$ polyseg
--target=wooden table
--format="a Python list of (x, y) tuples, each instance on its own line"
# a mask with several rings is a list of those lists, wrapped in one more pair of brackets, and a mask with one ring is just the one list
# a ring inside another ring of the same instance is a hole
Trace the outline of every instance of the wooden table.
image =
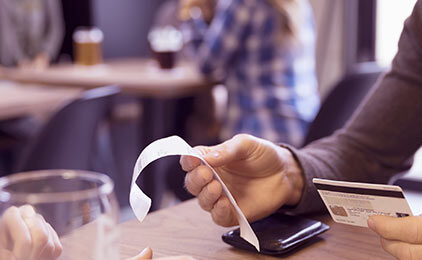
[[(120, 225), (121, 240), (120, 244), (121, 260), (135, 255), (146, 246), (150, 246), (154, 251), (154, 256), (190, 255), (198, 259), (231, 259), (235, 260), (264, 259), (281, 259), (274, 257), (270, 257), (238, 250), (224, 243), (221, 239), (221, 235), (230, 229), (217, 226), (213, 223), (209, 214), (201, 210), (196, 200), (191, 200), (173, 207), (155, 212), (148, 215), (143, 223), (133, 220)], [(312, 243), (284, 259), (318, 260), (345, 259), (355, 260), (364, 259), (378, 260), (394, 259), (382, 250), (379, 240), (369, 229), (349, 226), (332, 222), (328, 215), (319, 218), (331, 226), (331, 230), (323, 234)]]
[(0, 120), (3, 120), (26, 115), (37, 115), (52, 111), (58, 106), (66, 102), (75, 98), (80, 94), (81, 90), (73, 88), (56, 88), (52, 89), (34, 85), (28, 85), (24, 86), (12, 82), (0, 81)]
[(185, 62), (181, 62), (174, 69), (168, 70), (160, 69), (154, 61), (150, 59), (124, 59), (107, 61), (103, 65), (89, 66), (81, 66), (70, 64), (66, 64), (54, 65), (44, 70), (5, 68), (0, 68), (0, 78), (11, 80), (23, 83), (33, 83), (56, 86), (74, 86), (82, 88), (93, 88), (108, 85), (116, 84), (120, 86), (124, 92), (133, 94), (144, 97), (163, 98), (170, 98), (190, 96), (203, 89), (207, 84), (193, 64)]
[[(140, 137), (138, 146), (141, 149), (155, 140), (168, 135), (182, 135), (185, 133), (175, 131), (171, 128), (178, 122), (173, 122), (176, 117), (177, 99), (194, 96), (208, 89), (212, 84), (203, 78), (194, 64), (186, 62), (179, 62), (174, 69), (168, 70), (160, 69), (154, 60), (148, 59), (138, 59), (110, 60), (101, 65), (89, 67), (69, 64), (54, 65), (44, 70), (8, 68), (0, 68), (0, 78), (7, 79), (23, 83), (35, 83), (53, 86), (75, 86), (79, 88), (92, 88), (115, 84), (122, 88), (123, 92), (132, 94), (137, 96), (143, 112), (139, 120)], [(141, 183), (147, 183), (142, 188), (150, 197), (154, 197), (152, 208), (156, 209), (160, 203), (163, 188), (160, 174), (154, 174), (157, 165), (152, 165), (146, 170), (150, 173), (143, 174)]]

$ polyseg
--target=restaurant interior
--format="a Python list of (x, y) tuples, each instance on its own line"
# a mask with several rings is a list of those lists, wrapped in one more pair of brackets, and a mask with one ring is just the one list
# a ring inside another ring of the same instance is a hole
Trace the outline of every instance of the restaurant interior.
[[(285, 143), (299, 149), (342, 128), (358, 108), (379, 78), (389, 71), (405, 20), (411, 13), (416, 1), (362, 0), (300, 0), (306, 10), (283, 25), (285, 35), (275, 44), (270, 42), (272, 26), (259, 27), (252, 24), (241, 32), (242, 26), (263, 19), (234, 14), (228, 18), (218, 13), (224, 6), (249, 0), (130, 0), (123, 1), (101, 0), (4, 0), (0, 5), (0, 217), (10, 206), (41, 203), (40, 209), (59, 234), (72, 240), (69, 230), (79, 228), (98, 212), (107, 212), (111, 206), (116, 226), (123, 224), (123, 233), (127, 235), (134, 226), (124, 226), (127, 221), (135, 221), (137, 216), (129, 199), (134, 188), (141, 189), (152, 201), (149, 213), (155, 213), (195, 200), (184, 184), (186, 173), (180, 165), (178, 155), (146, 163), (137, 158), (148, 145), (159, 139), (176, 135), (193, 147), (200, 145), (211, 146), (221, 143), (240, 133), (246, 133), (278, 143)], [(422, 213), (422, 150), (414, 156), (412, 167), (394, 178), (388, 184), (401, 186), (415, 216)], [(201, 251), (166, 250), (177, 240), (169, 240), (162, 243), (150, 242), (157, 255), (192, 254), (199, 259), (222, 259), (217, 256), (213, 258)], [(93, 189), (103, 190), (110, 186), (112, 191), (105, 198), (89, 199), (77, 207), (73, 200)], [(145, 247), (149, 236), (154, 240), (154, 229), (148, 227), (138, 245), (128, 243), (123, 250), (128, 256)], [(232, 256), (224, 259), (258, 259), (231, 251)], [(171, 235), (171, 225), (152, 221), (150, 225), (168, 227)], [(155, 153), (162, 158), (165, 144)], [(254, 11), (268, 10), (268, 3)], [(246, 32), (260, 34), (246, 38)], [(279, 66), (285, 75), (277, 76)], [(138, 178), (140, 166), (146, 167)], [(215, 244), (224, 242), (217, 236)], [(205, 232), (214, 226), (208, 223)], [(304, 40), (296, 46), (294, 40)], [(184, 10), (183, 4), (192, 5)], [(90, 259), (118, 259), (110, 258), (85, 258)], [(272, 123), (275, 118), (282, 122)], [(266, 0), (249, 2), (272, 2)]]

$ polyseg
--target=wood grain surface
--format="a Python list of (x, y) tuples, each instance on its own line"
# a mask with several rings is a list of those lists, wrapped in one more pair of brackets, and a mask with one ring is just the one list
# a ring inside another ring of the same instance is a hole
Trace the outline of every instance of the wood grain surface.
[[(274, 257), (264, 256), (235, 249), (221, 241), (221, 235), (231, 229), (220, 227), (214, 224), (209, 214), (201, 210), (195, 198), (171, 208), (158, 211), (148, 215), (143, 223), (133, 220), (120, 225), (120, 245), (121, 259), (136, 255), (146, 246), (150, 246), (154, 251), (155, 256), (190, 255), (198, 259), (231, 259), (235, 260), (264, 259), (281, 259)], [(319, 216), (318, 218), (331, 226), (330, 230), (311, 243), (283, 259), (323, 260), (338, 259), (346, 259), (355, 260), (364, 259), (381, 260), (393, 258), (384, 252), (380, 246), (379, 239), (369, 229), (349, 226), (332, 222), (329, 216)]]

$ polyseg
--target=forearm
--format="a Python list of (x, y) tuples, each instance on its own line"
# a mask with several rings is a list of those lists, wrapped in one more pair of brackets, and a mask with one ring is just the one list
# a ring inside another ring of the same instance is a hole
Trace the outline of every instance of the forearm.
[(383, 79), (378, 81), (374, 89), (344, 128), (338, 131), (333, 135), (315, 142), (300, 150), (291, 149), (298, 161), (304, 173), (306, 179), (301, 201), (297, 206), (296, 212), (315, 211), (323, 208), (322, 203), (312, 183), (312, 178), (319, 177), (336, 180), (354, 181), (378, 183), (386, 183), (395, 174), (407, 170), (411, 164), (411, 158), (422, 143), (422, 74), (422, 54), (420, 50), (422, 45), (422, 37), (419, 32), (422, 21), (422, 2), (418, 1), (410, 18), (406, 21), (404, 29), (399, 42), (399, 51), (394, 59), (391, 70)]
[(386, 183), (395, 174), (407, 170), (411, 164), (411, 157), (422, 144), (422, 118), (419, 113), (422, 109), (422, 87), (408, 82), (404, 82), (395, 72), (388, 74), (362, 106), (345, 128), (336, 132), (333, 136), (319, 140), (300, 150), (292, 149), (305, 175), (305, 186), (301, 201), (295, 211), (300, 212), (321, 210), (323, 206), (318, 194), (312, 183), (313, 177), (318, 177), (336, 180), (354, 181), (378, 183)]

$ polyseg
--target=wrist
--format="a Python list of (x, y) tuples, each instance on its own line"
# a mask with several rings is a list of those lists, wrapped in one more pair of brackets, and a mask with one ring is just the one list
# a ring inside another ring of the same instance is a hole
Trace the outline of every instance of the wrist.
[(288, 149), (284, 147), (280, 147), (280, 151), (279, 152), (281, 157), (283, 161), (283, 172), (289, 184), (290, 190), (290, 195), (286, 201), (286, 205), (292, 206), (296, 205), (300, 202), (303, 192), (305, 184), (305, 179), (303, 171), (295, 157), (293, 153)]

